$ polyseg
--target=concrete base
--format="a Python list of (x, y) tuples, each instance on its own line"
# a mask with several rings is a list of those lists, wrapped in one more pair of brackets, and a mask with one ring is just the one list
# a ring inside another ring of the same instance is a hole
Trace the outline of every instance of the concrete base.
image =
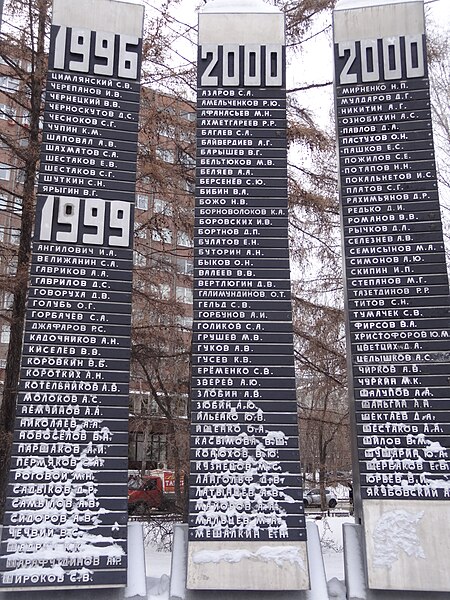
[(436, 500), (409, 500), (365, 499), (362, 504), (363, 513), (364, 547), (366, 558), (368, 584), (370, 589), (405, 590), (417, 591), (426, 594), (433, 592), (443, 592), (450, 593), (450, 574), (448, 569), (450, 548), (450, 502)]
[(344, 562), (345, 580), (347, 591), (347, 600), (449, 600), (449, 592), (408, 591), (372, 589), (368, 588), (363, 539), (363, 529), (361, 525), (346, 523), (343, 527)]
[(277, 540), (276, 542), (238, 541), (224, 542), (211, 540), (206, 542), (190, 541), (188, 545), (187, 570), (187, 588), (199, 590), (262, 590), (269, 591), (306, 590), (310, 589), (307, 549), (306, 541), (292, 542)]
[(274, 590), (270, 591), (262, 590), (241, 590), (237, 589), (227, 590), (208, 589), (204, 590), (186, 590), (187, 572), (188, 542), (187, 525), (176, 525), (174, 532), (174, 541), (172, 559), (171, 580), (169, 594), (169, 600), (211, 600), (212, 594), (214, 595), (214, 600), (328, 600), (328, 595), (323, 561), (317, 527), (315, 523), (308, 523), (308, 538), (307, 547), (310, 572), (311, 590), (284, 591)]

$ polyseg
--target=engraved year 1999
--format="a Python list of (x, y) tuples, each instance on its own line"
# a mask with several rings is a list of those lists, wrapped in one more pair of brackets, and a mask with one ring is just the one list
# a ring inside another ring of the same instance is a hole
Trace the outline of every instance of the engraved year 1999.
[(123, 201), (107, 201), (99, 199), (88, 198), (82, 203), (80, 198), (74, 197), (62, 197), (47, 195), (42, 208), (39, 236), (39, 241), (51, 241), (54, 237), (58, 242), (78, 243), (98, 245), (108, 244), (111, 246), (128, 247), (130, 242), (131, 204)]

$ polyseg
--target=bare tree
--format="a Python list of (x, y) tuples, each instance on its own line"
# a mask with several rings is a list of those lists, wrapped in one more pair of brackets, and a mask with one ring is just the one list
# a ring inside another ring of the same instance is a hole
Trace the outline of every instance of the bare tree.
[(300, 446), (305, 475), (308, 483), (317, 484), (317, 474), (322, 500), (322, 509), (326, 509), (325, 494), (326, 483), (334, 483), (336, 471), (348, 470), (351, 463), (350, 451), (349, 418), (346, 383), (345, 335), (342, 310), (318, 303), (306, 302), (296, 295), (294, 299), (295, 319), (295, 353), (298, 366), (298, 397), (300, 425)]
[[(11, 78), (17, 82), (17, 88), (13, 91), (2, 91), (8, 100), (9, 106), (15, 107), (14, 115), (9, 115), (16, 125), (11, 132), (0, 131), (0, 140), (6, 149), (12, 169), (22, 174), (22, 184), (14, 188), (7, 188), (15, 203), (19, 202), (21, 209), (19, 225), (20, 235), (16, 259), (16, 274), (9, 277), (4, 288), (14, 296), (10, 315), (1, 317), (8, 319), (10, 327), (10, 340), (6, 363), (3, 399), (0, 410), (0, 490), (4, 490), (8, 471), (10, 448), (12, 440), (16, 397), (19, 374), (25, 313), (26, 293), (30, 262), (31, 244), (35, 205), (35, 183), (39, 156), (40, 134), (39, 123), (42, 112), (42, 96), (45, 85), (47, 62), (45, 45), (49, 22), (48, 18), (49, 0), (11, 0), (6, 7), (4, 22), (24, 22), (19, 33), (12, 28), (11, 33), (5, 33), (0, 41), (0, 55), (7, 66)], [(4, 507), (2, 498), (0, 510)]]
[(428, 38), (428, 49), (429, 69), (432, 103), (431, 103), (434, 139), (438, 175), (438, 179), (444, 231), (444, 239), (446, 243), (447, 257), (447, 264), (450, 265), (450, 105), (449, 100), (450, 78), (450, 30), (439, 31), (430, 26)]

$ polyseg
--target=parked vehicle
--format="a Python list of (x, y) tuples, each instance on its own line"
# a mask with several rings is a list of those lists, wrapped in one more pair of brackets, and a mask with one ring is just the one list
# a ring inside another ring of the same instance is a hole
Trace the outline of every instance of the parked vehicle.
[(160, 509), (163, 501), (163, 495), (162, 482), (160, 478), (156, 476), (147, 477), (141, 478), (140, 481), (136, 478), (129, 482), (128, 495), (128, 511), (130, 515), (143, 515), (147, 513), (152, 509)]
[(175, 509), (175, 494), (165, 489), (171, 490), (171, 485), (165, 486), (166, 479), (158, 474), (146, 476), (130, 475), (128, 482), (128, 513), (131, 515), (143, 515), (148, 514), (153, 511), (170, 511)]
[[(312, 506), (321, 506), (321, 502), (320, 489), (316, 488), (311, 490), (306, 490), (304, 494), (304, 499), (303, 499), (305, 507)], [(335, 494), (333, 490), (326, 488), (325, 491), (326, 503), (329, 508), (335, 508), (337, 504), (337, 499)]]

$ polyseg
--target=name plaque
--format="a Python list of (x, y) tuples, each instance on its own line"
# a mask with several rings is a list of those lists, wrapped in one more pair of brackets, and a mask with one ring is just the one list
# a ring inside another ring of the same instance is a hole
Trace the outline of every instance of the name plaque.
[[(335, 9), (335, 87), (349, 356), (353, 413), (355, 501), (362, 518), (366, 538), (369, 587), (385, 589), (448, 591), (448, 582), (443, 581), (441, 560), (432, 546), (432, 522), (448, 521), (450, 429), (450, 401), (447, 374), (450, 368), (449, 293), (434, 154), (422, 3), (406, 1), (402, 3)], [(422, 532), (417, 539), (417, 553), (394, 552), (389, 565), (381, 557), (381, 542), (377, 535), (384, 523), (391, 523), (386, 530), (395, 531), (403, 513), (414, 540), (420, 526)]]
[[(276, 9), (265, 14), (248, 14), (244, 9), (221, 16), (206, 7), (199, 21), (196, 192), (194, 240), (194, 302), (190, 471), (188, 589), (305, 589), (309, 587), (305, 541), (306, 535), (299, 457), (288, 242), (286, 108), (284, 22)], [(222, 32), (220, 19), (247, 22), (253, 18), (267, 22), (275, 40), (253, 30), (249, 39), (239, 24), (234, 34), (227, 28)], [(226, 553), (243, 552), (253, 558), (217, 574), (202, 554), (217, 553), (217, 563), (228, 560), (219, 556), (222, 547)], [(261, 556), (272, 547), (280, 552), (278, 567)], [(250, 575), (251, 583), (242, 579), (247, 564), (251, 574), (266, 568), (265, 579)], [(296, 557), (289, 565), (288, 553)]]
[[(449, 342), (448, 279), (444, 254), (440, 213), (437, 204), (437, 179), (431, 135), (431, 119), (428, 83), (422, 36), (405, 48), (402, 36), (377, 41), (378, 45), (415, 53), (404, 63), (410, 65), (409, 70), (398, 67), (398, 76), (374, 75), (375, 71), (382, 73), (382, 59), (372, 65), (371, 80), (360, 64), (370, 50), (361, 51), (361, 44), (336, 44), (336, 94), (347, 292), (351, 310), (349, 312), (350, 338), (353, 361), (366, 360), (376, 364), (385, 377), (353, 377), (357, 418), (363, 424), (357, 427), (359, 443), (368, 457), (367, 446), (380, 446), (386, 458), (392, 448), (415, 446), (422, 458), (432, 458), (430, 470), (425, 473), (420, 460), (405, 470), (398, 461), (394, 477), (376, 478), (369, 472), (387, 469), (385, 459), (378, 464), (376, 450), (369, 461), (360, 461), (362, 498), (449, 498), (449, 487), (439, 485), (443, 467), (442, 458), (448, 459), (448, 422), (442, 421), (446, 414), (445, 391), (441, 410), (434, 415), (432, 428), (428, 423), (428, 397), (442, 396), (438, 388), (445, 385), (444, 377), (437, 374), (449, 369), (445, 352)], [(381, 427), (373, 422), (376, 400), (400, 408), (398, 423), (390, 421)], [(406, 427), (404, 422), (408, 410), (414, 410), (415, 420)], [(398, 364), (398, 352), (411, 354), (407, 363)], [(372, 354), (373, 350), (393, 352), (385, 356)], [(415, 139), (411, 140), (410, 127), (413, 122)], [(418, 130), (424, 132), (423, 139), (417, 139)], [(355, 56), (350, 66), (350, 55), (354, 50)], [(378, 435), (363, 435), (374, 432)]]
[(126, 585), (128, 416), (133, 220), (139, 104), (139, 81), (143, 12), (142, 7), (104, 0), (81, 0), (74, 9), (70, 0), (54, 0), (34, 236), (10, 478), (0, 555), (1, 589), (24, 590), (81, 587), (117, 587)]

